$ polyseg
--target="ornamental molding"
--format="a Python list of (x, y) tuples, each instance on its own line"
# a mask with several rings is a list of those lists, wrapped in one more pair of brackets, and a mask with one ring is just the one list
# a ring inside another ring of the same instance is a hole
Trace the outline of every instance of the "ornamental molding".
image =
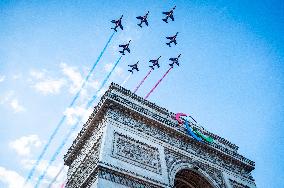
[(68, 178), (68, 180), (66, 184), (66, 187), (71, 188), (81, 187), (82, 184), (86, 181), (87, 181), (88, 177), (93, 173), (97, 166), (99, 160), (99, 156), (101, 144), (101, 137), (99, 137), (99, 138), (95, 144), (91, 147), (90, 151), (84, 158), (77, 162), (78, 163), (80, 163), (77, 168), (69, 169), (70, 170), (73, 172)]
[(141, 181), (150, 182), (154, 185), (155, 184), (157, 184), (157, 186), (164, 187), (165, 187), (168, 185), (162, 182), (152, 178), (148, 176), (145, 176), (141, 174), (136, 172), (137, 171), (133, 171), (120, 167), (114, 165), (106, 162), (100, 161), (98, 164), (98, 168), (103, 168), (108, 169), (119, 172), (131, 177), (141, 180)]
[[(69, 149), (66, 155), (67, 159), (72, 153), (76, 153), (78, 147), (82, 146), (86, 137), (88, 137), (92, 131), (94, 125), (91, 122), (98, 121), (103, 118), (104, 114), (108, 109), (114, 106), (119, 106), (119, 108), (130, 115), (152, 124), (159, 124), (169, 131), (171, 131), (183, 133), (182, 129), (179, 129), (179, 125), (171, 118), (174, 114), (165, 109), (158, 106), (134, 94), (130, 91), (123, 88), (116, 84), (112, 83), (109, 88), (107, 92), (103, 95), (100, 101), (87, 121)], [(220, 137), (207, 131), (203, 128), (192, 123), (191, 122), (191, 126), (195, 128), (200, 132), (205, 135), (210, 136), (214, 138), (215, 142), (211, 144), (207, 144), (207, 147), (214, 149), (221, 153), (227, 157), (231, 160), (236, 160), (237, 163), (241, 163), (248, 171), (254, 170), (254, 162), (248, 159), (237, 153), (238, 147), (223, 138)]]
[(128, 136), (115, 132), (114, 134), (112, 152), (112, 157), (113, 157), (128, 163), (151, 171), (156, 173), (162, 175), (160, 157), (158, 148), (153, 147), (147, 144), (134, 139)]
[[(67, 179), (69, 179), (71, 178), (73, 174), (75, 174), (80, 165), (85, 161), (85, 159), (94, 147), (94, 146), (98, 145), (99, 142), (101, 142), (101, 140), (103, 132), (103, 123), (101, 123), (96, 127), (95, 128), (93, 134), (88, 139), (85, 143), (80, 151), (78, 151), (78, 155), (76, 156), (71, 156), (76, 159), (73, 159), (72, 162), (69, 167), (67, 175)], [(95, 149), (97, 149), (96, 147)]]
[(98, 175), (98, 177), (112, 182), (116, 183), (132, 188), (161, 188), (161, 186), (156, 185), (133, 177), (125, 174), (120, 173), (116, 171), (111, 170), (106, 168), (100, 168)]
[(249, 186), (243, 184), (231, 179), (229, 179), (230, 184), (232, 187), (233, 188), (249, 188)]
[(231, 172), (238, 174), (243, 177), (250, 179), (251, 175), (249, 172), (244, 170), (242, 166), (240, 166), (233, 161), (225, 157), (221, 154), (215, 151), (210, 150), (202, 144), (195, 141), (196, 140), (190, 139), (184, 132), (184, 135), (176, 135), (169, 133), (154, 126), (149, 125), (128, 116), (113, 107), (112, 106), (112, 110), (108, 110), (106, 116), (114, 121), (125, 125), (128, 127), (136, 130), (154, 138), (170, 145), (177, 148), (187, 152), (204, 160), (210, 162), (219, 166), (219, 168), (225, 169)]

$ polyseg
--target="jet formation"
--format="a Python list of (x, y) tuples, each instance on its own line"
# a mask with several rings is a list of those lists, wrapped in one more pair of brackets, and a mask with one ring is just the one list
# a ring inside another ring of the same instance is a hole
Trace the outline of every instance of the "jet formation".
[(142, 23), (143, 23), (147, 24), (145, 25), (148, 26), (148, 22), (147, 18), (149, 13), (149, 11), (143, 16), (141, 16), (135, 17), (140, 20), (140, 23), (138, 24), (137, 25), (142, 28)]
[[(136, 19), (140, 20), (140, 23), (137, 24), (141, 29), (144, 22), (147, 27), (149, 25), (148, 20), (149, 11), (148, 10), (144, 16), (137, 16)], [(162, 19), (164, 22), (168, 23), (168, 21), (169, 17), (172, 21), (174, 21), (174, 17), (173, 14), (176, 7), (175, 5), (170, 11), (166, 12), (162, 12), (163, 15), (166, 15), (166, 17)], [(121, 17), (117, 20), (110, 21), (116, 25), (112, 28), (116, 33), (118, 28), (120, 28), (122, 31), (123, 29), (122, 21), (123, 15), (121, 15)], [(130, 53), (130, 49), (129, 47), (131, 40), (128, 40), (130, 41), (126, 44), (122, 44), (118, 46), (122, 48), (122, 50), (118, 51), (123, 55), (125, 55), (125, 51), (127, 51), (129, 53)], [(176, 39), (179, 32), (178, 32), (173, 36), (165, 37), (170, 41), (166, 43), (170, 48), (172, 43), (174, 43), (176, 46), (177, 44), (177, 43)], [(153, 70), (155, 69), (155, 65), (158, 68), (160, 68), (159, 62), (160, 56), (159, 58), (152, 60), (148, 61), (152, 63), (151, 67), (150, 65), (149, 67)], [(169, 64), (172, 68), (173, 67), (175, 63), (178, 67), (179, 66), (179, 62), (178, 62), (181, 55), (180, 53), (177, 58), (170, 58), (168, 59), (172, 62)], [(139, 60), (138, 62), (132, 65), (128, 65), (131, 69), (127, 70), (133, 74), (134, 70), (139, 71), (138, 66)]]
[(139, 71), (138, 66), (139, 60), (138, 62), (132, 65), (128, 65), (131, 69), (129, 70), (127, 70), (133, 74), (133, 71), (136, 70), (138, 72)]
[(120, 51), (119, 52), (123, 55), (125, 55), (125, 50), (129, 52), (127, 53), (130, 53), (129, 45), (131, 41), (130, 39), (128, 43), (123, 45), (120, 45), (118, 46), (124, 48)]

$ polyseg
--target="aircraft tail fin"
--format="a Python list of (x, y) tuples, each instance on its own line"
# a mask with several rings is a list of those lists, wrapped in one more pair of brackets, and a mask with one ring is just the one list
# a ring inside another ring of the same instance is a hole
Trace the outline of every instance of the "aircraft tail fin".
[(153, 70), (154, 70), (154, 67), (152, 66), (148, 66)]
[(117, 32), (116, 28), (110, 28), (112, 29), (116, 32)]
[(168, 22), (166, 18), (161, 20), (165, 21), (164, 22), (168, 23)]
[(131, 70), (127, 70), (130, 72), (133, 74), (133, 71)]
[(142, 28), (142, 23), (138, 24), (137, 25)]
[(171, 47), (170, 43), (165, 43), (170, 47)]

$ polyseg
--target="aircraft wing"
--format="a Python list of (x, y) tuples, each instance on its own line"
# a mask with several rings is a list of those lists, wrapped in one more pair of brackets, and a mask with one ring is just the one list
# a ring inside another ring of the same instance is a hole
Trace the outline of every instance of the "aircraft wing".
[(130, 49), (129, 48), (125, 49), (130, 53)]
[(135, 18), (142, 20), (144, 18), (141, 16), (139, 16)]
[(162, 12), (163, 14), (167, 15), (171, 12)]
[(116, 23), (116, 20), (113, 20), (110, 22), (115, 23)]
[(123, 47), (123, 48), (127, 45), (119, 45), (119, 47)]
[(157, 67), (160, 68), (159, 62), (158, 64), (157, 62)]
[(120, 25), (119, 25), (122, 30), (123, 30), (123, 27), (121, 23)]
[(156, 61), (157, 60), (151, 60), (148, 62), (152, 62), (152, 63)]
[(139, 70), (136, 66), (136, 70), (139, 71)]
[(175, 58), (169, 58), (169, 60), (174, 61), (175, 61)]
[(170, 18), (172, 19), (173, 22), (174, 20), (173, 14), (171, 16), (170, 14)]
[(175, 46), (177, 43), (175, 39), (174, 42)]
[(168, 39), (172, 39), (174, 37), (165, 37)]
[(148, 22), (149, 21), (145, 20), (145, 23), (148, 27)]

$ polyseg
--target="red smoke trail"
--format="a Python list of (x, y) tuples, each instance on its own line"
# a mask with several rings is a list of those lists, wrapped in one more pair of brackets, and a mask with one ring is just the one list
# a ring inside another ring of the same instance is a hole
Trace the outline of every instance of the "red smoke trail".
[(167, 71), (162, 77), (151, 90), (146, 96), (144, 99), (147, 99), (149, 96), (156, 88), (160, 83), (166, 76), (170, 71), (173, 67), (172, 67), (167, 70)]
[(133, 93), (137, 93), (136, 92), (143, 83), (145, 81), (152, 71), (152, 69), (150, 69), (150, 70), (147, 74), (142, 80), (139, 84), (135, 89)]

